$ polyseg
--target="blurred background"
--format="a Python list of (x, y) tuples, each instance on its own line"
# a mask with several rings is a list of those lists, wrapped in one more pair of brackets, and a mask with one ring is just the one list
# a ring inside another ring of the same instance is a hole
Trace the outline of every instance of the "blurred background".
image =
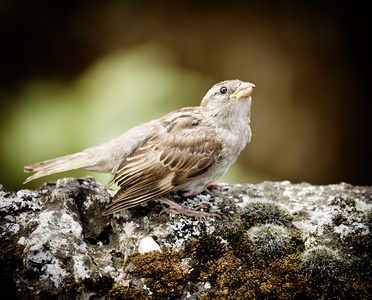
[(157, 1), (81, 0), (51, 1), (1, 0), (0, 5), (0, 95), (1, 103), (0, 126), (0, 183), (9, 190), (38, 187), (44, 182), (67, 176), (93, 175), (104, 185), (109, 177), (83, 171), (75, 171), (40, 179), (23, 186), (22, 182), (28, 176), (22, 172), (24, 165), (73, 153), (107, 141), (120, 135), (130, 128), (179, 108), (198, 105), (209, 88), (219, 81), (236, 78), (254, 83), (252, 121), (253, 139), (221, 182), (259, 182), (265, 180), (286, 180), (316, 184), (346, 182), (358, 185), (372, 185), (371, 175), (370, 44), (371, 29), (368, 3), (324, 1), (184, 1)]

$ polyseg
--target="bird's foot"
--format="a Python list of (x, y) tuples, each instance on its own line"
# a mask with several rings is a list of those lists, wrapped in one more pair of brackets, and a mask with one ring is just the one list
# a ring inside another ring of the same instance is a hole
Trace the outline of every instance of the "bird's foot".
[(173, 208), (166, 208), (161, 211), (160, 214), (167, 213), (183, 214), (192, 217), (200, 218), (205, 217), (214, 217), (222, 218), (219, 214), (193, 210), (188, 209), (177, 203), (167, 198), (163, 197), (159, 198), (159, 200), (160, 200), (172, 207)]
[(217, 184), (210, 184), (204, 189), (204, 193), (205, 192), (209, 194), (210, 194), (211, 190), (212, 190), (219, 187)]
[(209, 184), (207, 187), (208, 190), (212, 190), (219, 187), (219, 185), (217, 184)]

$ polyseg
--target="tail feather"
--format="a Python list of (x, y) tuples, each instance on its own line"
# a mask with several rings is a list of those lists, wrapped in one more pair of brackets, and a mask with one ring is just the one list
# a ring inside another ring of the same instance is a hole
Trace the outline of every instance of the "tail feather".
[(24, 184), (35, 179), (45, 176), (75, 169), (84, 168), (88, 168), (94, 166), (95, 164), (84, 151), (77, 153), (49, 160), (42, 162), (32, 164), (24, 167), (24, 172), (28, 173), (31, 172), (38, 172), (33, 175), (27, 178)]

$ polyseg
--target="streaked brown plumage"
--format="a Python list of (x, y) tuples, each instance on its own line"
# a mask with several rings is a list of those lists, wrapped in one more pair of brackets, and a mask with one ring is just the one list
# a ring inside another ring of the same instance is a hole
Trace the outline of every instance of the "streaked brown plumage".
[(178, 212), (197, 217), (217, 215), (203, 212), (186, 210), (170, 200), (162, 196), (169, 192), (183, 191), (185, 195), (193, 195), (201, 192), (211, 183), (224, 174), (251, 138), (250, 121), (251, 94), (254, 88), (253, 84), (235, 80), (218, 83), (209, 90), (199, 107), (184, 108), (170, 113), (159, 119), (148, 122), (133, 128), (111, 142), (87, 149), (78, 153), (30, 165), (25, 167), (25, 172), (38, 172), (28, 178), (25, 183), (40, 177), (64, 171), (80, 168), (100, 172), (109, 172), (113, 174), (113, 181), (121, 188), (108, 204), (103, 214), (106, 215), (135, 206), (152, 199), (159, 199), (170, 205)]

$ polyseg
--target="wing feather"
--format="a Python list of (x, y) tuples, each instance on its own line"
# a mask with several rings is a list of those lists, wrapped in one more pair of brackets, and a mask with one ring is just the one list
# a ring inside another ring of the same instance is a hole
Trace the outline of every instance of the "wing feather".
[(189, 114), (182, 114), (168, 121), (164, 120), (162, 130), (142, 145), (136, 149), (128, 156), (124, 159), (114, 175), (113, 181), (119, 185), (120, 189), (107, 206), (103, 214), (106, 215), (125, 209), (136, 206), (142, 203), (168, 193), (184, 183), (207, 171), (209, 168), (218, 158), (222, 149), (222, 143), (217, 139), (215, 131), (202, 121), (202, 117), (194, 117)]

